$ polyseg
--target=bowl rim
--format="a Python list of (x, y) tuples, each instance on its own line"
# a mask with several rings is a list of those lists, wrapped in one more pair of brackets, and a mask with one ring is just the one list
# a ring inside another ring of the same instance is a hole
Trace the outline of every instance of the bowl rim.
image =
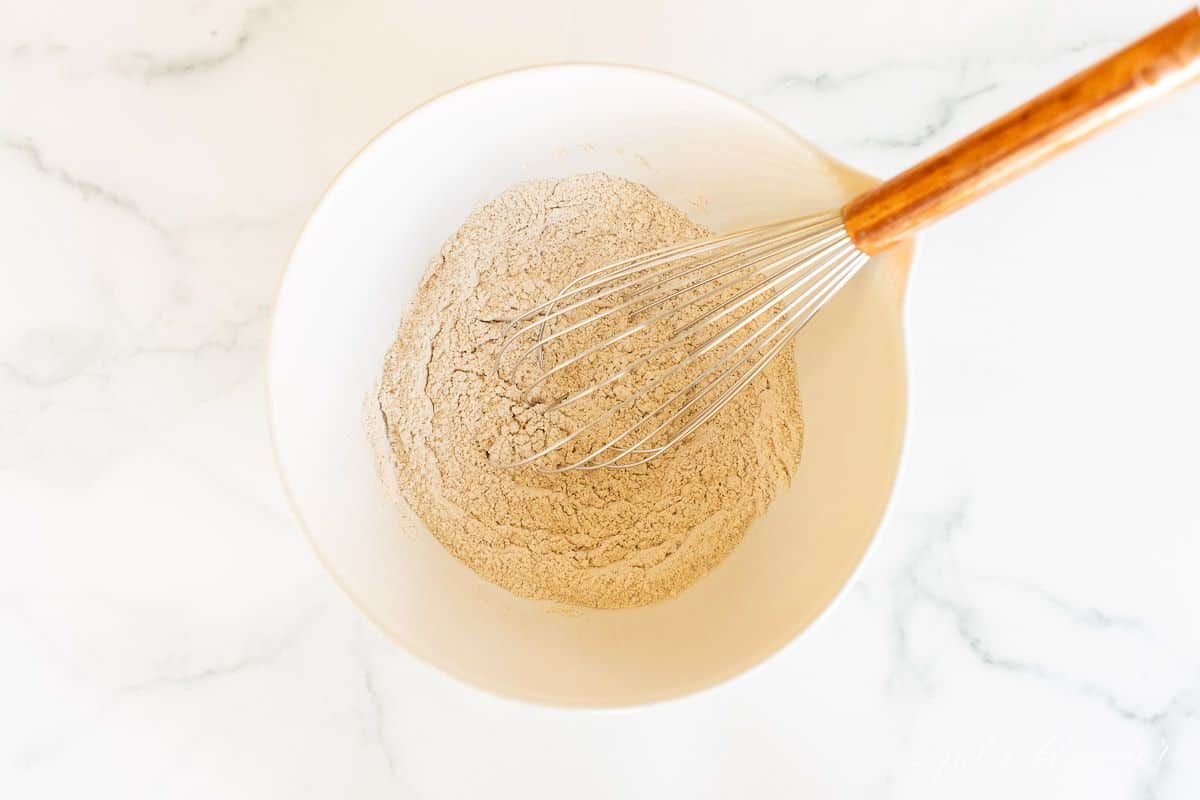
[(897, 463), (884, 508), (865, 550), (841, 587), (809, 624), (745, 666), (731, 668), (668, 695), (615, 704), (600, 704), (583, 701), (565, 701), (531, 692), (506, 692), (471, 677), (418, 649), (382, 622), (344, 581), (317, 544), (297, 502), (281, 458), (273, 409), (270, 369), (276, 343), (276, 326), (282, 291), (291, 272), (296, 251), (334, 188), (372, 146), (412, 115), (464, 89), (519, 74), (584, 68), (598, 68), (642, 73), (683, 83), (716, 95), (731, 102), (814, 151), (837, 168), (875, 180), (879, 180), (830, 154), (778, 119), (741, 98), (703, 82), (662, 69), (619, 62), (593, 61), (553, 61), (505, 69), (465, 81), (424, 99), (400, 113), (370, 137), (336, 170), (309, 209), (304, 222), (295, 236), (273, 291), (262, 368), (268, 441), (272, 462), (291, 516), (311, 552), (325, 572), (363, 618), (426, 670), (446, 676), (466, 687), (506, 701), (534, 707), (609, 713), (649, 707), (694, 698), (754, 675), (822, 624), (843, 600), (878, 547), (880, 536), (894, 514), (897, 490), (907, 472), (909, 444), (912, 431), (913, 390), (907, 344), (909, 333), (908, 311), (912, 269), (923, 249), (919, 234), (908, 239), (911, 254), (901, 287), (899, 346), (903, 364), (901, 406), (904, 417)]

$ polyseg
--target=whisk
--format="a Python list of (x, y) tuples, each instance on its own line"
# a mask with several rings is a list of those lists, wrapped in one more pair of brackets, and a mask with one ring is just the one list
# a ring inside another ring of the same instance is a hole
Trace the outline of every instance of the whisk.
[[(557, 420), (555, 431), (529, 453), (502, 467), (534, 464), (544, 471), (633, 467), (648, 462), (698, 430), (750, 384), (872, 257), (932, 222), (964, 206), (1142, 106), (1200, 75), (1200, 9), (1192, 9), (1117, 53), (1069, 79), (912, 168), (830, 211), (671, 246), (587, 271), (546, 301), (512, 319), (496, 356), (502, 373), (524, 386), (524, 400)], [(590, 415), (572, 414), (590, 396)]]

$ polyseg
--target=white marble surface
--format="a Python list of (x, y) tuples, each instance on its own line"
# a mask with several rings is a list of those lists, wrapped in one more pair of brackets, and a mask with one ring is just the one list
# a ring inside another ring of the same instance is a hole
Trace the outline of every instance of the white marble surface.
[(909, 460), (892, 520), (860, 581), (820, 628), (753, 673), (697, 697), (637, 711), (586, 713), (526, 707), (462, 687), (384, 642), (326, 578), (291, 523), (266, 445), (261, 363), (271, 296), (301, 222), (339, 166), (391, 118), (433, 93), (497, 69), (560, 59), (608, 60), (652, 65), (695, 77), (754, 101), (852, 164), (882, 174), (894, 172), (1182, 9), (1172, 0), (921, 0), (917, 2), (402, 2), (398, 0), (139, 2), (9, 0), (0, 7), (0, 537), (0, 798), (514, 797), (1193, 798), (1200, 796), (1200, 525), (1195, 506), (1200, 463), (1199, 270), (1200, 86), (945, 223), (929, 236), (911, 288), (911, 345), (916, 405)]

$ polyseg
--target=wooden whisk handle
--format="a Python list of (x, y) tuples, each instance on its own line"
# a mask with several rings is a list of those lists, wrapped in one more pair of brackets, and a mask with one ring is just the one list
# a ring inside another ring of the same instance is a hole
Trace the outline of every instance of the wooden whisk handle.
[(842, 211), (847, 231), (860, 249), (872, 255), (1021, 175), (1156, 98), (1200, 76), (1200, 9), (1194, 8), (1135, 43), (1069, 79), (926, 160), (849, 202)]

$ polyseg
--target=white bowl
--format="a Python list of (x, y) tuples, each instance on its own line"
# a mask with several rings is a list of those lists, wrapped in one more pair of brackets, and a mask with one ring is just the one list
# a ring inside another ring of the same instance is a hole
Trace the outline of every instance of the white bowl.
[(429, 259), (476, 205), (518, 182), (600, 170), (641, 182), (709, 228), (725, 230), (836, 206), (872, 181), (829, 159), (779, 124), (732, 98), (675, 76), (619, 66), (563, 65), (517, 71), (482, 80), (432, 100), (395, 123), (365, 148), (329, 189), (300, 236), (277, 298), (268, 357), (269, 415), (278, 468), (297, 517), (322, 562), (364, 613), (408, 651), (469, 683), (508, 696), (552, 704), (615, 706), (666, 699), (711, 686), (765, 659), (810, 626), (847, 585), (881, 525), (900, 463), (907, 414), (902, 305), (911, 247), (875, 259), (802, 334), (797, 355), (807, 431), (799, 474), (726, 561), (677, 598), (641, 608), (603, 611), (564, 608), (515, 596), (483, 580), (447, 553), (412, 512), (392, 505), (378, 478), (361, 417), (364, 398), (380, 375), (382, 358)]

